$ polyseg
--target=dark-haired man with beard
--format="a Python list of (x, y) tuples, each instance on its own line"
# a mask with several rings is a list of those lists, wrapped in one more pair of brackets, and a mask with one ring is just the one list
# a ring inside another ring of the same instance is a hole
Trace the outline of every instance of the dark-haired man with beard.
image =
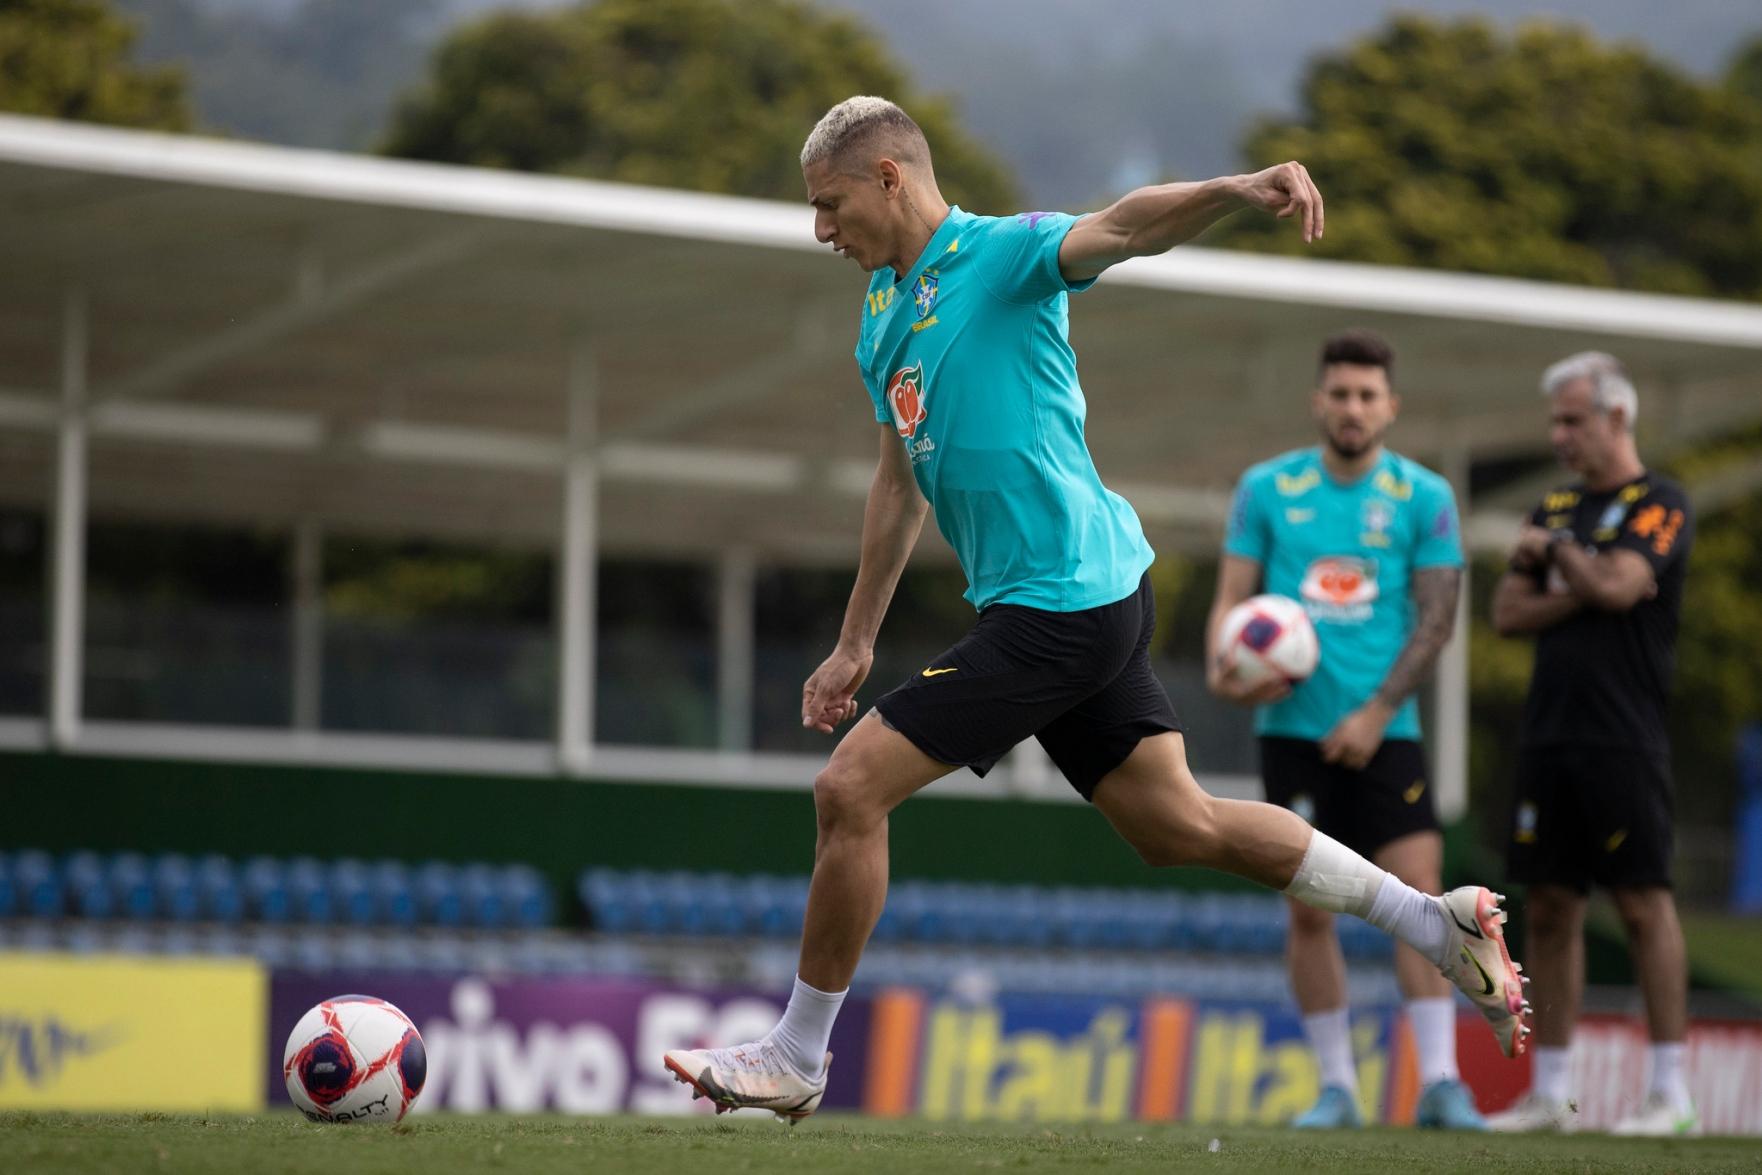
[[(1420, 735), (1415, 695), (1452, 632), (1463, 563), (1453, 494), (1444, 478), (1383, 446), (1400, 404), (1392, 386), (1393, 351), (1371, 331), (1352, 330), (1324, 342), (1311, 406), (1323, 443), (1281, 455), (1248, 470), (1237, 489), (1208, 630), (1208, 685), (1227, 700), (1258, 705), (1261, 767), (1268, 802), (1286, 807), (1422, 893), (1440, 893), (1442, 846)], [(1292, 901), (1287, 951), (1292, 987), (1321, 1070), (1321, 1094), (1315, 1106), (1294, 1121), (1299, 1128), (1351, 1127), (1362, 1124), (1348, 1018), (1345, 969), (1332, 912)], [(1398, 945), (1395, 965), (1415, 1040), (1423, 1090), (1416, 1113), (1419, 1126), (1479, 1130), (1487, 1128), (1456, 1068), (1453, 987), (1418, 951)], [(1322, 646), (1318, 670), (1293, 690), (1281, 681), (1254, 686), (1233, 673), (1229, 651), (1218, 648), (1218, 634), (1229, 609), (1261, 590), (1302, 600)]]

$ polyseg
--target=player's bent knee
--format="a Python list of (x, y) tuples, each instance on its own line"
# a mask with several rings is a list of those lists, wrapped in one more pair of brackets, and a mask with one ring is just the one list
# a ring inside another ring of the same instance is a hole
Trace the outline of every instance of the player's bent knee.
[(863, 773), (835, 761), (821, 770), (814, 780), (813, 788), (817, 818), (822, 828), (873, 824), (887, 814), (875, 801), (873, 788), (866, 785)]

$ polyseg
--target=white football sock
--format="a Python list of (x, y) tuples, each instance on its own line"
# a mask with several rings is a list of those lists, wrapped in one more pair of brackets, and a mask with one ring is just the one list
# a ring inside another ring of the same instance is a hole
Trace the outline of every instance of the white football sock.
[(1569, 1098), (1570, 1052), (1568, 1048), (1538, 1046), (1534, 1049), (1532, 1079), (1532, 1093), (1541, 1100), (1554, 1104), (1564, 1104)]
[(823, 992), (805, 983), (797, 975), (791, 996), (781, 1020), (766, 1037), (804, 1077), (816, 1078), (825, 1068), (825, 1058), (832, 1028), (848, 990), (832, 993)]
[(1661, 1095), (1676, 1113), (1688, 1113), (1692, 1108), (1692, 1101), (1688, 1090), (1684, 1068), (1686, 1045), (1682, 1042), (1655, 1042), (1650, 1046), (1651, 1066), (1649, 1093)]
[(1460, 1079), (1456, 1051), (1456, 1010), (1454, 996), (1412, 999), (1405, 1003), (1415, 1045), (1421, 1087), (1442, 1081)]
[(1293, 880), (1284, 892), (1293, 898), (1320, 909), (1356, 915), (1411, 946), (1436, 965), (1442, 960), (1449, 926), (1440, 903), (1380, 869), (1365, 858), (1319, 831), (1314, 832)]
[(1302, 1022), (1305, 1035), (1318, 1061), (1322, 1088), (1337, 1086), (1344, 1088), (1356, 1099), (1358, 1088), (1351, 1044), (1348, 1008), (1343, 1008), (1303, 1015)]

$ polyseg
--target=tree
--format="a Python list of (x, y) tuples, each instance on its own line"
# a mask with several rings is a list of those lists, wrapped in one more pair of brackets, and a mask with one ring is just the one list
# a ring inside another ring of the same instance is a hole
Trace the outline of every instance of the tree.
[(796, 0), (603, 0), (554, 12), (497, 14), (463, 27), (439, 47), (428, 84), (405, 99), (395, 116), (383, 149), (391, 155), (792, 200), (804, 198), (797, 155), (806, 132), (828, 107), (854, 93), (886, 94), (908, 108), (926, 131), (946, 195), (974, 211), (1001, 212), (1014, 209), (1013, 185), (1003, 166), (959, 131), (949, 103), (916, 93), (876, 39), (853, 20)]
[(1762, 36), (1756, 36), (1749, 40), (1734, 53), (1728, 66), (1725, 78), (1725, 86), (1762, 109)]
[(137, 31), (113, 12), (107, 0), (0, 0), (0, 109), (30, 115), (172, 131), (187, 130), (190, 120), (182, 73), (174, 69), (140, 69), (128, 62)]
[[(1328, 202), (1326, 236), (1314, 252), (1322, 256), (1689, 294), (1762, 298), (1762, 107), (1741, 93), (1737, 69), (1731, 85), (1700, 83), (1633, 47), (1600, 45), (1581, 29), (1540, 23), (1524, 25), (1508, 37), (1478, 19), (1446, 24), (1404, 15), (1367, 40), (1313, 64), (1304, 83), (1302, 120), (1265, 122), (1250, 135), (1245, 153), (1255, 168), (1294, 157), (1306, 162)], [(1229, 221), (1218, 240), (1237, 247), (1290, 252), (1303, 246), (1261, 217)]]

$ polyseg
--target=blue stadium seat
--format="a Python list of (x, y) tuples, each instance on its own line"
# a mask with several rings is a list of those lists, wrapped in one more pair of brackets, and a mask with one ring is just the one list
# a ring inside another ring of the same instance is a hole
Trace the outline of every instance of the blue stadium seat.
[(0, 853), (0, 919), (13, 917), (20, 909), (19, 888), (12, 870), (10, 858), (4, 853)]
[(159, 917), (175, 921), (193, 921), (203, 914), (195, 869), (187, 857), (176, 854), (165, 854), (156, 858), (151, 865), (152, 884), (155, 894), (155, 906)]
[(194, 879), (202, 918), (218, 923), (235, 924), (244, 918), (246, 904), (243, 884), (231, 860), (221, 854), (209, 854), (199, 859), (194, 866)]
[(414, 877), (419, 923), (452, 928), (462, 926), (466, 921), (465, 902), (459, 884), (456, 870), (445, 862), (431, 861), (418, 868)]
[(390, 859), (378, 861), (372, 866), (370, 883), (379, 918), (388, 925), (403, 928), (416, 926), (418, 919), (418, 902), (415, 887), (409, 870), (403, 863)]
[(70, 854), (63, 860), (60, 875), (72, 913), (85, 918), (101, 919), (110, 917), (115, 911), (116, 904), (111, 888), (104, 859), (99, 854), (89, 851), (79, 851)]
[(376, 924), (380, 917), (380, 909), (369, 868), (359, 860), (345, 858), (330, 862), (328, 869), (328, 883), (334, 908), (341, 922), (348, 926), (363, 927)]
[(503, 867), (499, 872), (498, 881), (503, 901), (513, 925), (525, 929), (534, 929), (548, 926), (552, 920), (552, 907), (550, 890), (542, 875), (531, 866), (515, 864)]
[(625, 899), (626, 884), (624, 876), (617, 871), (601, 867), (583, 870), (577, 880), (577, 895), (588, 916), (590, 928), (609, 933), (622, 933), (633, 929), (634, 921), (629, 903)]
[(294, 915), (293, 895), (282, 863), (273, 857), (256, 856), (247, 861), (242, 870), (241, 881), (248, 913), (256, 921), (274, 924), (282, 924), (290, 921)]
[(157, 902), (150, 868), (146, 857), (140, 853), (127, 852), (114, 855), (107, 863), (107, 874), (110, 887), (119, 915), (134, 920), (152, 920), (157, 914)]
[(336, 916), (335, 901), (330, 888), (328, 872), (324, 865), (315, 858), (301, 855), (286, 862), (285, 878), (290, 895), (293, 914), (298, 921), (315, 926), (329, 925)]
[(464, 903), (466, 924), (487, 929), (501, 929), (511, 921), (511, 913), (506, 906), (496, 869), (486, 864), (471, 864), (462, 868), (458, 874), (460, 890)]

